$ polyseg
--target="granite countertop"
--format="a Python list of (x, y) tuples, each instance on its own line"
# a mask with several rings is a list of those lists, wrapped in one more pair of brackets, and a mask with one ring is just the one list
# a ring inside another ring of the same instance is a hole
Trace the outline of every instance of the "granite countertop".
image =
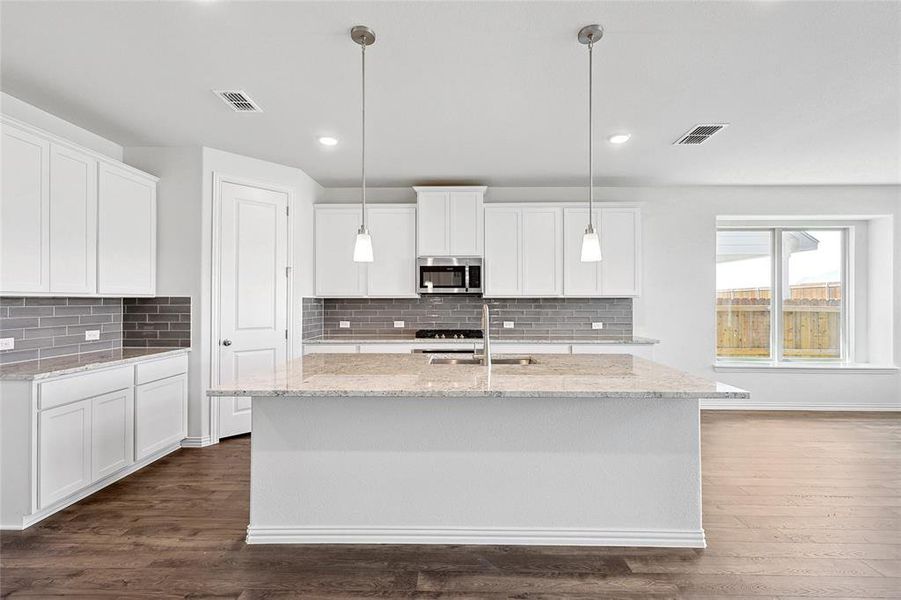
[(189, 348), (122, 348), (114, 350), (94, 352), (90, 353), (9, 364), (0, 366), (0, 381), (15, 380), (31, 380), (40, 379), (120, 365), (128, 364), (151, 358), (155, 358), (189, 352)]
[[(370, 337), (328, 337), (303, 340), (303, 344), (352, 344), (369, 343), (404, 344), (415, 343), (420, 344), (481, 343), (482, 338), (456, 339), (402, 338)], [(634, 337), (624, 340), (611, 339), (571, 338), (550, 339), (546, 338), (537, 339), (519, 338), (502, 338), (492, 337), (491, 342), (497, 344), (509, 343), (524, 344), (586, 344), (645, 345), (658, 344), (659, 340), (641, 337)]]
[(650, 361), (624, 354), (588, 355), (533, 355), (539, 363), (525, 366), (494, 365), (489, 369), (480, 365), (435, 365), (429, 363), (430, 356), (423, 354), (312, 354), (289, 362), (275, 373), (266, 376), (250, 377), (209, 390), (210, 396), (326, 396), (493, 397), (508, 396), (512, 397), (671, 398), (749, 398), (749, 393), (734, 387), (697, 377)]

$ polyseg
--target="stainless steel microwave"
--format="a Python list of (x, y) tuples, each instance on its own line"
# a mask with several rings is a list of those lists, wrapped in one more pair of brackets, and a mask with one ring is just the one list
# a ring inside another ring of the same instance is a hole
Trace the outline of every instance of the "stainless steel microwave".
[(437, 293), (435, 294), (465, 293), (478, 294), (482, 293), (482, 259), (469, 257), (465, 258), (447, 257), (420, 257), (417, 261), (418, 290), (420, 294)]

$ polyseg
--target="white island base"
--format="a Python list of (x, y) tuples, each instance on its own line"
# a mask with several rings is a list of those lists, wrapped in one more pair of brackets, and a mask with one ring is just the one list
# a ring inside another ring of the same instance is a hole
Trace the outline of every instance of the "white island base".
[(358, 397), (269, 395), (253, 398), (253, 419), (250, 514), (247, 542), (252, 544), (389, 543), (436, 544), (498, 544), (705, 547), (702, 525), (698, 398), (572, 397), (457, 397), (449, 390), (448, 396), (404, 397), (362, 394)]

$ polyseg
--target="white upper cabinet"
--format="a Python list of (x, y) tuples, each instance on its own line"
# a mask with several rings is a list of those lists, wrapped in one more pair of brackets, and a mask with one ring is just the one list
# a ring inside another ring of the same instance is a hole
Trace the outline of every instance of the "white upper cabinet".
[(485, 207), (485, 295), (491, 297), (552, 297), (561, 295), (563, 287), (563, 216), (561, 208), (547, 205), (529, 206), (496, 204)]
[(0, 294), (21, 294), (49, 292), (49, 183), (50, 145), (48, 140), (4, 123), (2, 127), (2, 146), (0, 152), (2, 159), (2, 196), (0, 200)]
[(374, 261), (370, 263), (353, 263), (353, 249), (356, 233), (361, 221), (361, 207), (357, 205), (319, 205), (315, 207), (316, 271), (316, 295), (323, 297), (416, 297), (415, 259), (416, 253), (416, 208), (411, 205), (392, 205), (367, 206), (367, 226), (372, 237)]
[(519, 208), (498, 206), (489, 206), (485, 211), (485, 224), (484, 295), (489, 297), (496, 296), (516, 296), (522, 293), (521, 265), (521, 214)]
[(316, 292), (317, 296), (352, 297), (365, 295), (365, 274), (362, 263), (353, 262), (353, 255), (356, 233), (361, 223), (361, 214), (360, 207), (336, 206), (315, 206), (315, 234)]
[(102, 163), (99, 169), (98, 240), (98, 293), (105, 294), (153, 295), (155, 290), (156, 268), (156, 183), (121, 166)]
[(417, 194), (417, 256), (481, 256), (483, 252), (482, 244), (483, 236), (483, 199), (486, 188), (482, 186), (452, 187), (420, 187), (413, 188)]
[(155, 291), (156, 267), (156, 178), (10, 118), (2, 117), (2, 195), (0, 199), (0, 295), (153, 295)]
[(92, 294), (96, 291), (97, 242), (97, 161), (87, 154), (53, 143), (50, 155), (50, 220), (49, 224), (50, 258), (50, 289), (54, 292), (77, 294)]
[(367, 277), (367, 295), (372, 296), (396, 297), (403, 296), (416, 297), (416, 206), (406, 206), (371, 206), (367, 208), (368, 228), (372, 237), (374, 256), (373, 262), (366, 265)]
[(641, 229), (640, 208), (632, 205), (602, 205), (594, 210), (595, 229), (599, 232), (602, 249), (602, 261), (595, 263), (581, 263), (581, 249), (582, 237), (588, 222), (588, 207), (569, 207), (564, 209), (564, 295), (572, 297), (604, 296), (609, 297), (632, 297), (640, 295), (640, 235)]

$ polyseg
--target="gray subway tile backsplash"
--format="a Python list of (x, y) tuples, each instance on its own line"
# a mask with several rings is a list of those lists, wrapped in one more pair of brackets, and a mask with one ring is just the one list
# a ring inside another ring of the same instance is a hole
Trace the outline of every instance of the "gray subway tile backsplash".
[[(476, 296), (435, 295), (409, 299), (333, 299), (303, 298), (303, 339), (329, 338), (334, 339), (361, 337), (412, 338), (417, 329), (479, 329), (481, 325), (481, 306), (486, 302), (492, 311), (491, 335), (497, 339), (522, 339), (551, 340), (555, 339), (610, 340), (630, 339), (633, 333), (632, 298), (544, 298), (486, 299)], [(393, 328), (394, 320), (404, 320), (404, 328)], [(350, 328), (339, 328), (339, 321), (350, 321)], [(514, 321), (514, 328), (503, 328), (503, 321)], [(603, 322), (603, 329), (592, 329), (592, 322)]]
[[(11, 337), (15, 339), (15, 349), (0, 351), (0, 364), (118, 349), (127, 346), (190, 347), (190, 299), (181, 297), (133, 298), (22, 297), (0, 297), (0, 337)], [(166, 307), (166, 317), (159, 322), (147, 322), (150, 314), (159, 315), (160, 307)], [(100, 340), (85, 341), (85, 332), (89, 330), (100, 330)], [(147, 312), (136, 317), (132, 312), (135, 307), (153, 306)]]

